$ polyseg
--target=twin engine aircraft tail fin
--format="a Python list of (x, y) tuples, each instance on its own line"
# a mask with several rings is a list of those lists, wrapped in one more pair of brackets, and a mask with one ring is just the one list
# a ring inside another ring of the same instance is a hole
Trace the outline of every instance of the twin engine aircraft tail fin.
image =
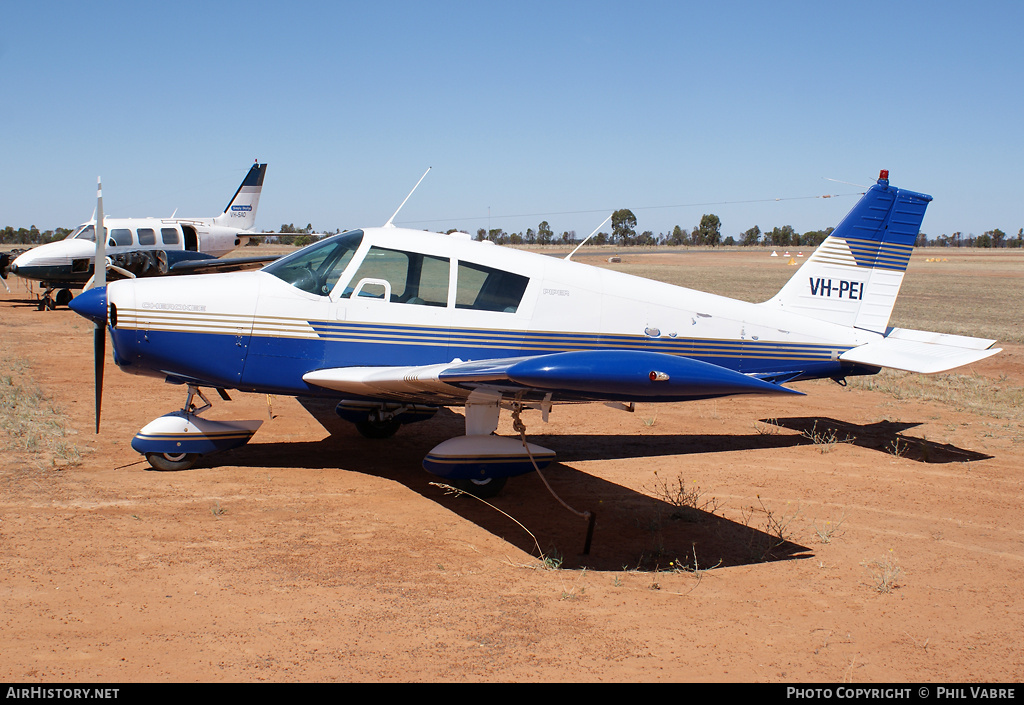
[(881, 333), (885, 332), (916, 239), (931, 196), (889, 186), (888, 171), (882, 171), (878, 180), (772, 300), (765, 303), (813, 318)]
[(221, 215), (213, 219), (214, 224), (233, 228), (250, 229), (255, 225), (256, 213), (267, 165), (256, 163), (252, 166), (230, 202)]

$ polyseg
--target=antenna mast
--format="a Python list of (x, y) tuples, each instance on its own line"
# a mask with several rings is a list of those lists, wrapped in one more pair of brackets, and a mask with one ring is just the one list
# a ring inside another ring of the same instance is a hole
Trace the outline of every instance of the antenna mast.
[(411, 196), (429, 172), (432, 167), (428, 167), (417, 183), (406, 197), (398, 208), (385, 224), (383, 227), (388, 228), (396, 227), (392, 224), (394, 219)]

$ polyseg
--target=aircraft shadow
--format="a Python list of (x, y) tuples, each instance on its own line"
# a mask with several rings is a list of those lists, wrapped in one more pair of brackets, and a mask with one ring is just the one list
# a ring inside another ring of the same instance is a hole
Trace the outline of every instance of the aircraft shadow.
[(775, 425), (800, 432), (803, 442), (817, 444), (833, 442), (850, 443), (859, 447), (882, 451), (894, 456), (926, 463), (948, 463), (976, 461), (990, 459), (994, 456), (901, 434), (906, 430), (922, 424), (918, 423), (892, 422), (887, 420), (860, 425), (825, 417), (794, 417), (779, 419), (761, 419), (762, 423)]
[[(471, 497), (455, 495), (439, 486), (443, 481), (423, 471), (421, 460), (435, 444), (464, 431), (463, 417), (442, 409), (432, 421), (408, 425), (393, 439), (371, 440), (361, 437), (350, 424), (341, 421), (337, 433), (316, 442), (255, 443), (205, 459), (198, 465), (273, 468), (334, 468), (374, 475), (398, 482), (531, 555), (557, 557), (564, 569), (661, 571), (706, 569), (812, 556), (809, 548), (784, 540), (778, 526), (786, 519), (759, 505), (743, 512), (744, 522), (732, 521), (714, 513), (714, 507), (683, 507), (653, 486), (646, 495), (558, 462), (543, 471), (554, 492), (571, 508), (596, 514), (589, 554), (584, 554), (588, 522), (565, 508), (551, 495), (536, 472), (510, 479), (502, 494), (486, 503)], [(609, 458), (608, 454), (591, 448), (596, 436), (551, 436), (552, 444), (563, 459)], [(654, 454), (648, 446), (612, 456), (624, 457), (691, 452), (686, 441), (676, 442), (667, 437), (655, 439)], [(310, 403), (325, 426), (336, 427), (333, 419), (320, 416), (324, 404)], [(779, 443), (778, 437), (766, 437), (761, 443)]]
[[(6, 299), (3, 303), (11, 308), (28, 308), (39, 309), (39, 299), (22, 299)], [(62, 306), (60, 309), (70, 311), (66, 306)]]
[[(404, 426), (394, 439), (367, 440), (333, 413), (334, 401), (300, 398), (300, 402), (331, 435), (316, 442), (256, 443), (212, 457), (210, 464), (270, 468), (335, 468), (378, 476), (398, 482), (530, 554), (560, 557), (562, 568), (588, 568), (602, 570), (693, 570), (810, 557), (811, 549), (782, 539), (787, 518), (762, 505), (742, 508), (740, 522), (717, 515), (712, 507), (691, 507), (674, 499), (669, 487), (645, 487), (642, 493), (588, 474), (564, 463), (791, 447), (823, 443), (823, 437), (927, 463), (960, 462), (987, 459), (991, 456), (902, 434), (918, 423), (881, 422), (859, 425), (824, 417), (800, 417), (762, 420), (767, 428), (750, 434), (583, 435), (529, 435), (531, 441), (555, 449), (560, 461), (543, 471), (555, 494), (573, 509), (597, 514), (589, 554), (584, 554), (588, 522), (563, 507), (549, 492), (536, 472), (510, 479), (502, 494), (486, 503), (464, 496), (457, 496), (439, 486), (443, 481), (422, 471), (421, 460), (437, 443), (464, 432), (464, 417), (442, 408), (431, 421)], [(800, 432), (799, 435), (772, 433), (772, 425)]]

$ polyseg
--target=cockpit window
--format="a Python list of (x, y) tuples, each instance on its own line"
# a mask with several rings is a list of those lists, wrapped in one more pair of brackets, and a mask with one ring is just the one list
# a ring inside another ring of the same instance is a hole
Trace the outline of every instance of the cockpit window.
[(457, 274), (456, 308), (512, 313), (516, 312), (529, 282), (527, 277), (481, 265), (460, 261)]
[(268, 265), (263, 270), (304, 291), (326, 297), (331, 291), (362, 241), (363, 231), (355, 230), (329, 238), (306, 247)]
[(95, 230), (93, 224), (81, 225), (65, 239), (79, 239), (91, 241), (95, 241)]

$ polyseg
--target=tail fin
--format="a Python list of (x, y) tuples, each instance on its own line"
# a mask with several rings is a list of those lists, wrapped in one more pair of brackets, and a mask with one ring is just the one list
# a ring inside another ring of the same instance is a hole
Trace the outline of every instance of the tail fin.
[(881, 333), (885, 332), (916, 239), (931, 196), (890, 187), (887, 171), (882, 171), (876, 184), (871, 187), (849, 213), (772, 300), (764, 305), (773, 305), (814, 318)]
[(214, 224), (245, 229), (250, 229), (254, 226), (257, 208), (264, 178), (266, 172), (267, 164), (261, 164), (257, 162), (251, 168), (230, 202), (221, 215), (214, 218)]

